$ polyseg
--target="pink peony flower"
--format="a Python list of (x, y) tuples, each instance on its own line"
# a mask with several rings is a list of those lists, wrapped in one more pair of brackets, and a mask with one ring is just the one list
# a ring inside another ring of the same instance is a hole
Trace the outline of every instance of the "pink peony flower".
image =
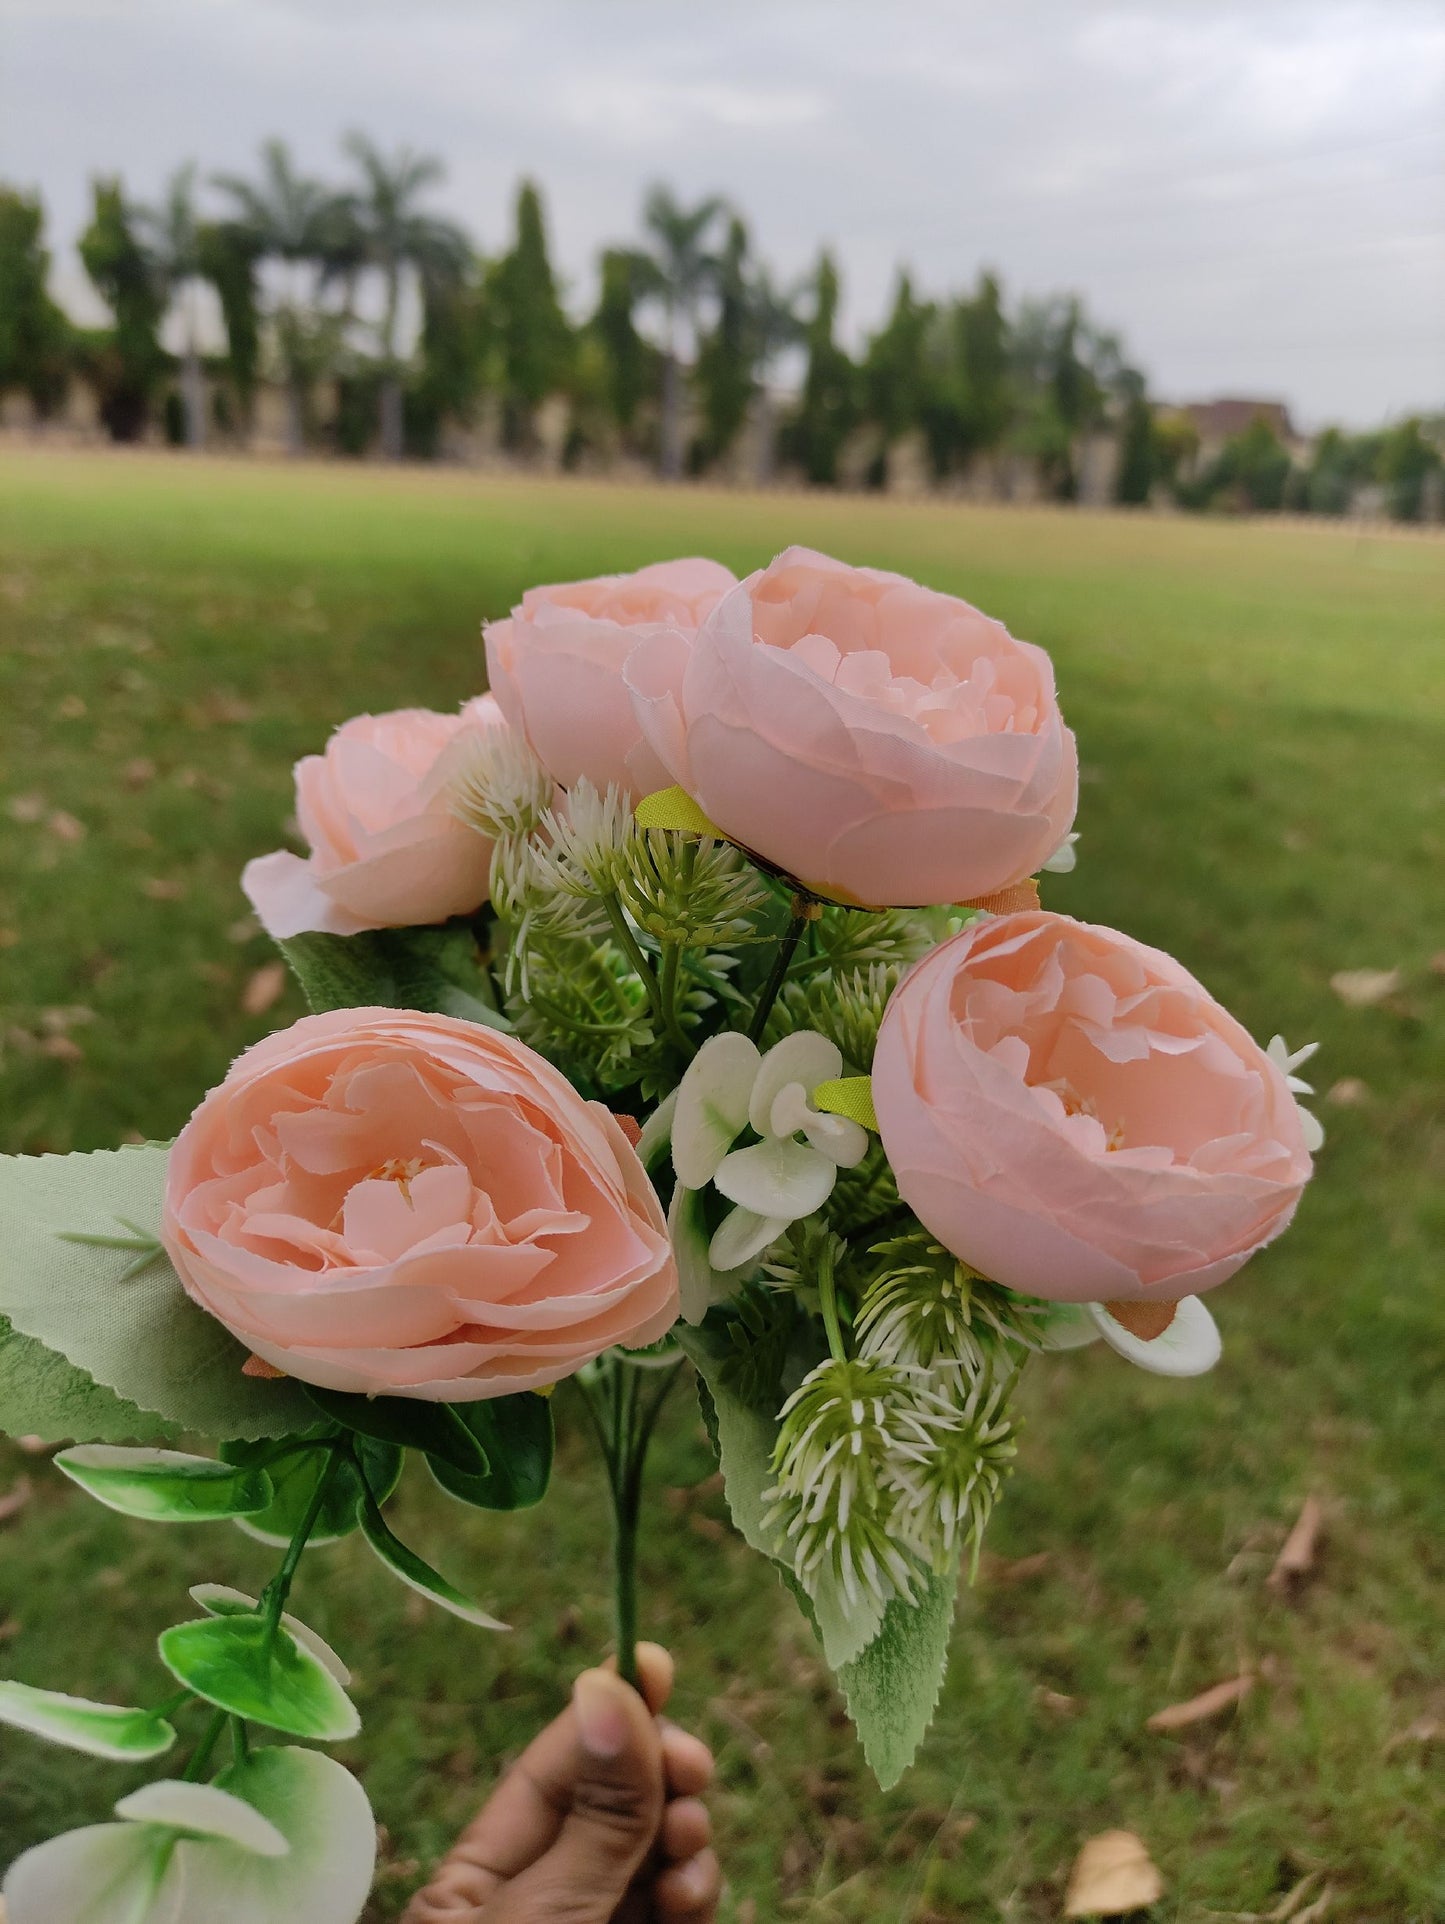
[(1178, 1300), (1221, 1284), (1288, 1225), (1312, 1168), (1300, 1112), (1279, 1067), (1176, 961), (1117, 932), (1038, 911), (980, 920), (924, 958), (903, 981), (885, 1013), (873, 1066), (873, 1097), (885, 1149), (905, 1201), (938, 1240), (979, 1272), (1026, 1293), (1062, 1301)]
[(664, 630), (641, 641), (626, 670), (638, 717), (660, 763), (727, 835), (816, 892), (834, 900), (877, 907), (973, 900), (1028, 877), (1060, 846), (1073, 819), (1077, 796), (1077, 751), (1058, 711), (1049, 657), (964, 602), (901, 578), (794, 547), (724, 597), (690, 646)]
[(737, 578), (711, 559), (695, 558), (657, 563), (634, 573), (529, 589), (510, 618), (487, 625), (485, 635), (489, 680), (507, 719), (522, 731), (549, 772), (565, 788), (586, 776), (602, 792), (611, 782), (636, 799), (673, 781), (646, 745), (623, 680), (624, 664), (639, 639), (663, 629), (685, 653), (698, 627)]
[(250, 861), (243, 872), (242, 886), (264, 927), (276, 939), (314, 931), (347, 935), (374, 928), (425, 925), (477, 909), (487, 899), (492, 844), (454, 816), (437, 764), (465, 732), (506, 727), (499, 707), (488, 697), (480, 697), (455, 716), (415, 709), (355, 717), (334, 731), (322, 755), (305, 756), (295, 768), (296, 814), (310, 853), (305, 859), (283, 850)]
[(583, 1099), (549, 1063), (511, 1036), (449, 1017), (387, 1009), (349, 1009), (305, 1018), (245, 1052), (186, 1124), (170, 1153), (161, 1236), (187, 1291), (265, 1362), (306, 1382), (341, 1391), (463, 1402), (541, 1387), (569, 1375), (611, 1345), (655, 1342), (678, 1316), (678, 1281), (661, 1208), (635, 1152), (609, 1112)]

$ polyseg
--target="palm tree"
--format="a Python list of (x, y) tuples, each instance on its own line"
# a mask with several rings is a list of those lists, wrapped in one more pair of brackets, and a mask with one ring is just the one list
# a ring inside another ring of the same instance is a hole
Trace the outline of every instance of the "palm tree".
[(765, 487), (771, 484), (775, 472), (777, 430), (775, 405), (770, 380), (778, 356), (802, 342), (806, 330), (801, 310), (810, 285), (803, 280), (786, 289), (776, 285), (766, 264), (756, 269), (751, 288), (751, 325), (757, 375), (757, 483)]
[[(232, 175), (216, 176), (216, 185), (234, 201), (239, 226), (252, 238), (260, 256), (278, 271), (280, 279), (271, 314), (287, 393), (287, 446), (292, 455), (303, 452), (305, 405), (308, 388), (337, 345), (349, 314), (350, 280), (358, 263), (344, 201), (323, 185), (297, 174), (284, 142), (274, 139), (263, 144), (263, 175), (258, 186)], [(347, 292), (342, 309), (327, 311), (320, 304), (326, 288), (340, 281)]]
[(724, 211), (724, 202), (717, 196), (708, 197), (689, 210), (683, 207), (664, 185), (652, 187), (644, 204), (644, 224), (654, 243), (654, 253), (643, 257), (647, 264), (643, 292), (661, 304), (664, 320), (661, 470), (666, 478), (679, 478), (683, 468), (681, 367), (679, 359), (679, 328), (682, 324), (695, 336), (699, 303), (713, 280), (717, 265), (705, 246), (709, 231)]
[(194, 194), (196, 167), (190, 162), (173, 173), (161, 207), (137, 209), (137, 220), (159, 283), (168, 301), (180, 301), (183, 334), (181, 387), (187, 445), (194, 449), (204, 445), (206, 430), (206, 392), (198, 342), (195, 302), (196, 284), (203, 276), (201, 229), (196, 214)]
[(441, 162), (404, 147), (388, 160), (365, 135), (354, 131), (345, 138), (345, 150), (360, 169), (364, 182), (363, 192), (348, 197), (347, 206), (364, 262), (381, 273), (385, 305), (377, 329), (382, 368), (380, 399), (380, 434), (382, 453), (388, 459), (400, 459), (403, 451), (403, 399), (397, 333), (403, 278), (408, 267), (433, 288), (460, 280), (471, 249), (465, 235), (455, 224), (416, 210), (416, 196), (443, 176)]

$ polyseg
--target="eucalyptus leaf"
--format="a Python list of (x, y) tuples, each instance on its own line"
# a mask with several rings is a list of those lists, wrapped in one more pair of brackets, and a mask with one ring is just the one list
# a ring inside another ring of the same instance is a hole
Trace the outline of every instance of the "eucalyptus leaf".
[[(305, 1427), (311, 1416), (299, 1387), (289, 1380), (260, 1380), (242, 1375), (248, 1352), (222, 1325), (191, 1301), (164, 1255), (133, 1272), (135, 1235), (157, 1235), (168, 1154), (165, 1145), (147, 1144), (84, 1155), (0, 1157), (0, 1310), (15, 1331), (34, 1340), (144, 1412), (200, 1434), (249, 1438), (278, 1435)], [(68, 1240), (77, 1234), (102, 1239), (91, 1243)]]
[(492, 1616), (429, 1565), (389, 1530), (374, 1505), (365, 1505), (362, 1510), (361, 1527), (367, 1542), (381, 1560), (403, 1584), (460, 1618), (479, 1627), (505, 1631), (509, 1626)]
[(354, 1735), (361, 1725), (355, 1707), (322, 1661), (282, 1627), (273, 1628), (259, 1614), (214, 1616), (176, 1625), (162, 1633), (157, 1643), (162, 1660), (177, 1680), (208, 1701), (233, 1714), (297, 1736), (333, 1743)]
[(486, 1452), (466, 1422), (452, 1406), (417, 1398), (371, 1397), (349, 1394), (308, 1385), (306, 1392), (316, 1408), (336, 1422), (362, 1436), (408, 1448), (417, 1449), (467, 1475), (483, 1476), (489, 1468)]
[[(257, 1750), (219, 1774), (213, 1786), (160, 1784), (122, 1801), (132, 1820), (91, 1826), (53, 1838), (18, 1857), (5, 1878), (4, 1893), (12, 1924), (220, 1924), (354, 1924), (365, 1906), (376, 1866), (376, 1827), (363, 1789), (344, 1766), (314, 1750), (275, 1746)], [(255, 1826), (230, 1825), (231, 1835), (206, 1834), (144, 1819), (148, 1807), (214, 1822), (225, 1798), (256, 1814)], [(280, 1836), (285, 1854), (268, 1854), (254, 1846)]]
[[(320, 1479), (330, 1468), (325, 1495), (307, 1546), (314, 1549), (334, 1542), (358, 1528), (361, 1485), (357, 1470), (346, 1457), (334, 1461), (319, 1428), (314, 1446), (276, 1458), (272, 1444), (226, 1442), (221, 1447), (221, 1456), (229, 1463), (264, 1466), (274, 1488), (273, 1502), (263, 1510), (235, 1519), (244, 1534), (275, 1548), (287, 1548), (309, 1508)], [(367, 1478), (380, 1503), (387, 1500), (400, 1480), (405, 1454), (399, 1446), (357, 1435), (351, 1444), (366, 1466)]]
[[(449, 1494), (479, 1509), (509, 1511), (535, 1506), (545, 1494), (550, 1480), (554, 1447), (554, 1426), (550, 1399), (530, 1392), (452, 1407), (482, 1447), (490, 1466), (483, 1475), (466, 1475), (432, 1454), (427, 1460), (435, 1480)], [(375, 1480), (368, 1471), (368, 1480), (375, 1490)]]
[[(191, 1586), (189, 1594), (210, 1616), (254, 1615), (260, 1608), (258, 1600), (231, 1586), (201, 1583)], [(283, 1612), (280, 1621), (299, 1643), (316, 1657), (343, 1688), (349, 1687), (351, 1680), (349, 1668), (330, 1645), (317, 1632), (290, 1613)]]
[(176, 1426), (116, 1395), (57, 1352), (13, 1329), (7, 1318), (0, 1316), (0, 1432), (11, 1436), (38, 1435), (44, 1442), (82, 1441), (168, 1443), (179, 1434)]
[(914, 1603), (895, 1597), (884, 1610), (880, 1630), (856, 1658), (838, 1670), (838, 1678), (870, 1767), (883, 1791), (892, 1788), (912, 1762), (933, 1717), (946, 1670), (958, 1588), (958, 1564), (955, 1558), (945, 1572), (928, 1574)]
[(148, 1710), (113, 1706), (28, 1686), (14, 1681), (0, 1679), (0, 1722), (51, 1742), (107, 1760), (133, 1762), (153, 1758), (166, 1752), (176, 1741), (176, 1732), (170, 1723)]
[(264, 1470), (238, 1468), (223, 1462), (164, 1449), (86, 1444), (59, 1453), (54, 1460), (57, 1468), (102, 1504), (125, 1515), (159, 1522), (194, 1522), (236, 1517), (265, 1510), (273, 1500), (272, 1482)]

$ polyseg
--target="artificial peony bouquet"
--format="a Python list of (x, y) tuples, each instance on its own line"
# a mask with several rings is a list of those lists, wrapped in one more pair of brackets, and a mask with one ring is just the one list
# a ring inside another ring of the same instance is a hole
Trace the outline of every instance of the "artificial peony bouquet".
[(351, 1924), (371, 1882), (375, 1825), (357, 1780), (315, 1748), (358, 1729), (344, 1662), (287, 1608), (302, 1553), (357, 1529), (399, 1579), (466, 1622), (495, 1631), (506, 1597), (469, 1598), (397, 1537), (385, 1513), (409, 1452), (460, 1505), (484, 1512), (536, 1504), (551, 1475), (554, 1415), (595, 1429), (615, 1508), (619, 1663), (633, 1675), (637, 1537), (647, 1439), (677, 1372), (691, 1363), (738, 1529), (773, 1562), (815, 1628), (881, 1783), (899, 1778), (936, 1705), (957, 1593), (1015, 1457), (1014, 1391), (1032, 1356), (1101, 1339), (1130, 1363), (1171, 1376), (1208, 1370), (1220, 1343), (1204, 1298), (1290, 1222), (1321, 1137), (1282, 1041), (1261, 1049), (1177, 962), (1121, 933), (1047, 911), (1036, 877), (1072, 865), (1078, 765), (1046, 656), (961, 600), (796, 548), (742, 582), (705, 559), (531, 592), (485, 635), (491, 691), (450, 716), (415, 710), (353, 719), (296, 769), (297, 819), (307, 847), (250, 862), (243, 887), (302, 984), (313, 1013), (244, 1053), (171, 1144), (0, 1164), (0, 1427), (68, 1441), (56, 1464), (102, 1504), (158, 1522), (231, 1519), (278, 1554), (259, 1597), (200, 1581), (193, 1614), (161, 1635), (157, 1700), (131, 1708), (0, 1681), (0, 1721), (122, 1763), (162, 1758), (186, 1731), (186, 1766), (121, 1799), (113, 1822), (65, 1834), (20, 1857), (4, 1882), (11, 1924), (158, 1924), (161, 1918)]

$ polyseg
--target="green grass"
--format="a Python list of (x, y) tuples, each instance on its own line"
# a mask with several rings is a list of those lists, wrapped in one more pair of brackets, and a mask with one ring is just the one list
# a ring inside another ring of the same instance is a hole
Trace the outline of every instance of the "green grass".
[[(717, 1818), (739, 1919), (1052, 1920), (1079, 1842), (1116, 1825), (1140, 1832), (1168, 1881), (1160, 1920), (1268, 1911), (1309, 1871), (1329, 1884), (1332, 1924), (1445, 1920), (1441, 1779), (1411, 1725), (1445, 1719), (1441, 1594), (1445, 1184), (1445, 917), (1445, 544), (1292, 528), (507, 482), (429, 475), (9, 455), (0, 464), (0, 1148), (71, 1150), (171, 1134), (240, 1047), (301, 1010), (293, 992), (264, 1017), (241, 1013), (242, 988), (269, 951), (244, 919), (239, 867), (283, 838), (291, 762), (351, 712), (416, 703), (448, 708), (481, 684), (480, 617), (501, 613), (526, 585), (703, 549), (744, 571), (795, 539), (964, 593), (1052, 651), (1084, 761), (1080, 870), (1048, 887), (1049, 904), (1125, 928), (1176, 953), (1261, 1037), (1320, 1038), (1319, 1085), (1357, 1078), (1366, 1099), (1320, 1108), (1331, 1137), (1294, 1231), (1216, 1299), (1226, 1359), (1200, 1383), (1164, 1384), (1096, 1350), (1033, 1368), (1022, 1462), (989, 1539), (997, 1560), (1049, 1553), (1044, 1570), (1018, 1582), (994, 1559), (961, 1605), (948, 1689), (920, 1764), (889, 1797), (874, 1791), (802, 1622), (766, 1569), (719, 1527), (712, 1463), (683, 1396), (660, 1445), (643, 1563), (647, 1624), (680, 1654), (679, 1712), (720, 1754)], [(506, 1639), (460, 1629), (390, 1583), (351, 1542), (307, 1562), (297, 1604), (353, 1661), (367, 1729), (348, 1749), (388, 1830), (376, 1916), (390, 1917), (491, 1776), (606, 1641), (605, 1508), (599, 1480), (574, 1435), (545, 1508), (527, 1520), (479, 1520), (416, 1485), (401, 1498), (420, 1547), (514, 1621)], [(35, 1497), (0, 1535), (0, 1667), (19, 1678), (117, 1698), (160, 1691), (151, 1643), (199, 1578), (261, 1583), (267, 1555), (232, 1531), (132, 1529), (0, 1443), (0, 1491), (28, 1467)], [(99, 1816), (129, 1779), (0, 1735), (0, 1862), (50, 1830)], [(1263, 1586), (1288, 1524), (1311, 1491), (1328, 1512), (1317, 1573), (1293, 1602)], [(1261, 1680), (1239, 1710), (1171, 1738), (1146, 1733), (1146, 1716), (1245, 1667)], [(1399, 967), (1404, 985), (1380, 1006), (1350, 1010), (1329, 989), (1335, 970)]]

